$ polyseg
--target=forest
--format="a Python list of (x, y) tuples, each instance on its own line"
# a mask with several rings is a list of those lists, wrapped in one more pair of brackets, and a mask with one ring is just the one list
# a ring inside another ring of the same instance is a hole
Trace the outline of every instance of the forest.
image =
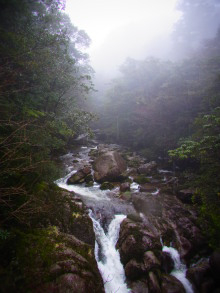
[[(86, 32), (77, 28), (64, 12), (65, 0), (0, 0), (0, 195), (0, 292), (63, 292), (50, 289), (34, 291), (35, 279), (46, 281), (39, 270), (36, 274), (36, 266), (49, 266), (52, 260), (48, 257), (58, 242), (49, 241), (48, 235), (57, 235), (53, 227), (64, 220), (57, 219), (69, 200), (60, 198), (61, 192), (54, 181), (63, 175), (57, 158), (67, 153), (76, 143), (75, 139), (80, 135), (85, 134), (91, 138), (97, 136), (103, 144), (118, 144), (143, 156), (146, 161), (159, 161), (178, 174), (181, 187), (195, 190), (192, 204), (199, 215), (199, 222), (203, 227), (210, 249), (220, 249), (220, 28), (220, 10), (218, 1), (179, 1), (179, 8), (182, 12), (182, 18), (176, 23), (173, 35), (174, 50), (178, 58), (161, 59), (151, 56), (138, 60), (128, 57), (120, 67), (120, 75), (108, 82), (107, 86), (101, 83), (96, 87), (94, 80), (95, 73), (89, 62), (89, 57), (85, 50), (90, 44), (90, 39)], [(211, 19), (213, 27), (205, 22)], [(90, 292), (104, 292), (98, 289)], [(196, 15), (197, 22), (192, 25)], [(28, 253), (24, 247), (30, 247)]]

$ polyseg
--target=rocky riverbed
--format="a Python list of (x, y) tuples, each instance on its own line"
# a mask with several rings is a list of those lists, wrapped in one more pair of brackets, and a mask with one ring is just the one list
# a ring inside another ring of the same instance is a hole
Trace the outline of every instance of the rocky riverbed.
[[(212, 253), (203, 234), (197, 218), (197, 213), (191, 204), (191, 193), (182, 191), (175, 194), (173, 192), (176, 187), (177, 179), (171, 170), (165, 170), (155, 162), (148, 162), (137, 154), (121, 148), (116, 145), (95, 145), (91, 147), (81, 147), (76, 151), (65, 156), (62, 159), (66, 167), (67, 175), (56, 182), (59, 186), (73, 192), (78, 196), (90, 211), (93, 222), (100, 224), (99, 232), (107, 235), (110, 223), (118, 213), (124, 216), (116, 244), (124, 270), (126, 287), (114, 288), (120, 292), (130, 291), (134, 293), (149, 292), (165, 292), (169, 293), (188, 292), (218, 292), (219, 282), (216, 271), (219, 271), (219, 252)], [(169, 250), (163, 248), (170, 247), (177, 250), (184, 268), (184, 273), (188, 279), (185, 283), (176, 274), (172, 273), (175, 269), (175, 263)], [(103, 250), (103, 245), (96, 237), (97, 245), (96, 257), (97, 261), (107, 262)], [(114, 292), (109, 289), (105, 286), (106, 292)], [(102, 280), (106, 283), (112, 280)], [(97, 288), (97, 293), (103, 290)]]

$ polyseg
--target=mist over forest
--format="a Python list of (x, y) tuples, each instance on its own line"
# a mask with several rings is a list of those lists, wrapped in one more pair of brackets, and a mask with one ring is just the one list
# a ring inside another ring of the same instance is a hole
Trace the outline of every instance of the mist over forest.
[[(129, 292), (129, 287), (136, 292), (172, 292), (168, 289), (177, 284), (177, 292), (191, 292), (215, 293), (220, 287), (218, 278), (220, 239), (220, 0), (171, 0), (165, 4), (162, 0), (136, 3), (129, 1), (96, 2), (63, 0), (0, 0), (0, 240), (0, 292), (7, 292), (86, 292), (110, 292), (101, 276), (100, 264), (102, 253), (95, 250), (95, 240), (99, 250), (104, 245), (95, 233), (99, 224), (105, 236), (111, 218), (125, 211), (124, 232), (119, 233), (117, 245), (125, 272), (125, 292)], [(179, 250), (181, 259), (188, 270), (205, 258), (205, 268), (198, 268), (201, 281), (197, 282), (195, 275), (198, 271), (189, 271), (188, 278), (192, 283), (192, 292), (178, 283), (170, 271), (165, 268), (162, 247), (169, 247), (171, 242)], [(180, 231), (181, 222), (175, 216), (169, 223), (170, 215), (166, 214), (166, 225), (157, 226), (157, 221), (165, 221), (156, 213), (155, 228), (161, 229), (157, 236), (148, 231), (145, 211), (141, 210), (141, 200), (153, 214), (157, 199), (148, 196), (161, 196), (165, 209), (171, 201), (174, 206), (173, 211), (180, 211), (183, 219), (184, 232)], [(118, 176), (99, 178), (96, 163), (105, 152), (112, 155), (115, 149), (123, 155), (119, 160), (122, 167)], [(133, 245), (141, 252), (142, 246), (137, 246), (135, 235), (159, 238), (158, 244), (139, 254), (124, 251)], [(142, 258), (150, 255), (158, 258), (149, 270)], [(109, 211), (105, 210), (104, 198), (96, 199), (101, 194), (109, 197)], [(196, 244), (197, 226), (201, 231), (201, 246)], [(138, 291), (139, 281), (148, 291)], [(179, 197), (183, 189), (190, 198)], [(127, 232), (130, 240), (126, 242), (123, 237)], [(139, 184), (137, 191), (131, 189), (135, 184)], [(147, 164), (153, 170), (145, 172)], [(113, 193), (101, 193), (110, 189)], [(133, 226), (139, 230), (133, 234)], [(166, 241), (161, 244), (162, 235)], [(95, 194), (95, 198), (85, 198)], [(147, 275), (147, 281), (142, 278)]]

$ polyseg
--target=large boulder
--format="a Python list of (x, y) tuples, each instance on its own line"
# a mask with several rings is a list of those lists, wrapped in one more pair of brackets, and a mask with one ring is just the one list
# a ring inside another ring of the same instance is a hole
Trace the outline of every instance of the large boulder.
[(151, 257), (151, 263), (157, 263), (156, 257), (153, 261), (151, 253), (145, 254), (147, 250), (155, 251), (153, 250), (161, 250), (161, 245), (158, 237), (157, 237), (150, 231), (143, 230), (143, 223), (135, 222), (130, 219), (124, 219), (121, 225), (118, 242), (117, 243), (117, 248), (120, 254), (121, 262), (125, 265), (132, 259), (140, 260), (141, 259), (143, 260), (148, 258), (148, 261)]
[(93, 167), (95, 171), (94, 175), (95, 181), (100, 182), (109, 181), (111, 182), (116, 181), (120, 181), (122, 177), (122, 173), (126, 170), (126, 163), (119, 153), (116, 151), (109, 151), (99, 156), (94, 162)]

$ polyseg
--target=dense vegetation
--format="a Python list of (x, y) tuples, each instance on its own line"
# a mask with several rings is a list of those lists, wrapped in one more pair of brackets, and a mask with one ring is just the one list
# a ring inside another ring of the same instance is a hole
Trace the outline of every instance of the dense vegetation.
[(0, 113), (1, 120), (0, 129), (0, 160), (1, 164), (0, 183), (1, 221), (6, 222), (13, 217), (22, 222), (24, 210), (30, 208), (27, 204), (31, 199), (31, 195), (40, 188), (42, 181), (47, 181), (53, 178), (55, 169), (51, 161), (51, 157), (63, 150), (74, 135), (88, 131), (88, 123), (92, 117), (90, 113), (80, 110), (80, 105), (83, 104), (83, 100), (92, 87), (90, 74), (92, 71), (88, 64), (88, 58), (83, 52), (83, 47), (88, 46), (90, 40), (84, 31), (80, 31), (72, 25), (67, 15), (62, 12), (63, 1), (30, 1), (1, 1), (0, 18), (0, 36), (1, 40), (0, 49), (1, 62)]
[[(86, 33), (77, 29), (63, 12), (64, 2), (57, 0), (40, 1), (24, 0), (0, 0), (0, 77), (1, 81), (0, 90), (0, 229), (1, 281), (2, 285), (7, 283), (7, 279), (11, 272), (13, 278), (12, 260), (17, 262), (17, 266), (22, 270), (22, 264), (16, 251), (25, 247), (32, 246), (38, 234), (46, 236), (47, 230), (37, 233), (35, 229), (44, 226), (45, 218), (52, 217), (57, 205), (61, 208), (65, 203), (59, 197), (59, 192), (53, 184), (54, 178), (58, 178), (58, 169), (53, 161), (54, 156), (65, 152), (69, 141), (75, 136), (89, 131), (88, 123), (94, 116), (81, 108), (87, 95), (94, 88), (91, 79), (92, 70), (88, 63), (88, 57), (83, 51), (89, 44), (90, 40)], [(19, 247), (15, 244), (22, 243), (25, 245)], [(42, 238), (42, 244), (47, 240)], [(29, 268), (33, 264), (29, 263)]]

